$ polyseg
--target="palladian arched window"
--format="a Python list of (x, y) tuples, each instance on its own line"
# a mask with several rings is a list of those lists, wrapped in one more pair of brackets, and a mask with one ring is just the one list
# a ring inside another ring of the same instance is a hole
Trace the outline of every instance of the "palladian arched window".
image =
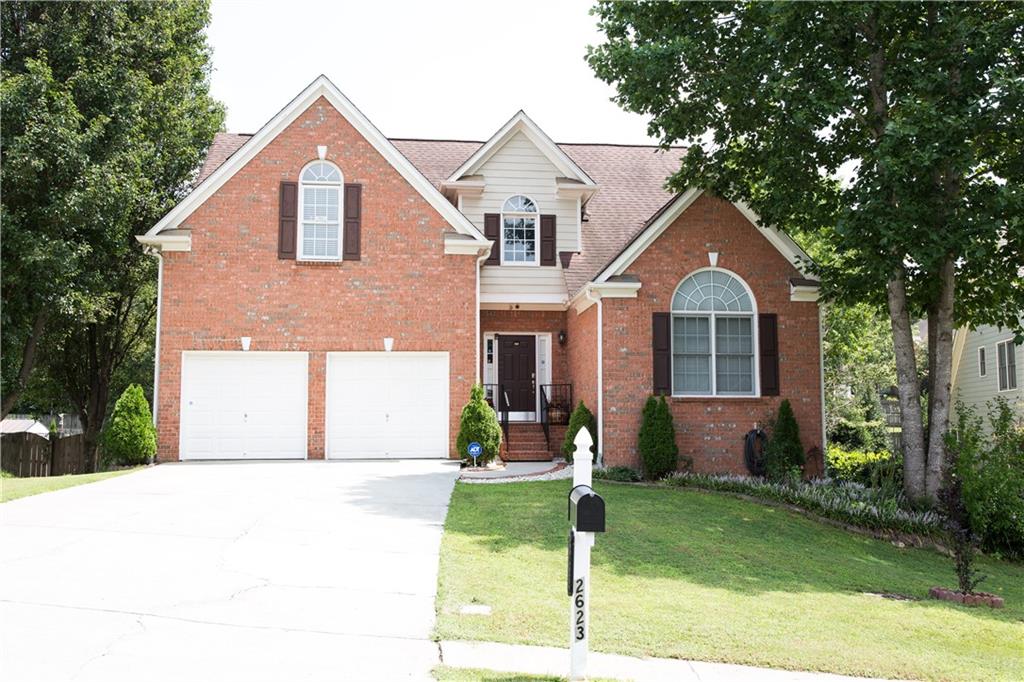
[(505, 201), (502, 208), (502, 242), (501, 254), (503, 264), (534, 265), (538, 264), (539, 212), (537, 206), (533, 200), (523, 195), (515, 195)]
[(721, 269), (707, 269), (696, 272), (682, 281), (675, 291), (672, 302), (672, 394), (680, 395), (754, 395), (756, 391), (756, 313), (755, 302), (749, 288), (736, 276)]
[(307, 260), (339, 260), (341, 239), (342, 191), (343, 179), (340, 170), (329, 162), (320, 160), (312, 162), (304, 168), (300, 176), (300, 189), (299, 258)]

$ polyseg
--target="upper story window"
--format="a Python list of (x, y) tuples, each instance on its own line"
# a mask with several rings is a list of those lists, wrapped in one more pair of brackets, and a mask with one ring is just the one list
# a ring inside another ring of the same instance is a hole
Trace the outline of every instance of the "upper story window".
[(536, 265), (538, 261), (538, 227), (539, 219), (537, 206), (531, 199), (523, 195), (516, 195), (506, 200), (502, 208), (502, 244), (501, 255), (503, 264)]
[(340, 260), (341, 227), (340, 218), (342, 210), (342, 174), (336, 166), (326, 161), (315, 161), (305, 167), (300, 176), (300, 188), (299, 258), (309, 260)]
[(1012, 339), (997, 344), (997, 359), (998, 391), (1004, 391), (1013, 390), (1017, 388), (1015, 345)]
[(722, 270), (709, 269), (696, 272), (685, 279), (676, 289), (672, 303), (672, 391), (674, 395), (755, 395), (755, 310), (753, 297), (744, 283), (735, 276)]

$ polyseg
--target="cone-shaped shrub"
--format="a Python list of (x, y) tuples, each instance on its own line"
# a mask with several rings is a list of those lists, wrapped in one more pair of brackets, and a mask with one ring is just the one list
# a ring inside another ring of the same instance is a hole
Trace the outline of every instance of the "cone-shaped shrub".
[(142, 389), (138, 384), (131, 384), (124, 391), (115, 404), (112, 416), (104, 432), (103, 439), (103, 459), (109, 465), (131, 465), (144, 464), (152, 460), (156, 453), (156, 435), (149, 406)]
[(591, 450), (595, 457), (597, 444), (596, 431), (596, 418), (581, 400), (571, 414), (562, 447), (562, 453), (567, 462), (572, 463), (575, 449), (574, 440), (579, 430), (585, 427), (589, 430), (593, 443)]
[(798, 474), (805, 462), (805, 457), (799, 434), (799, 428), (789, 401), (784, 399), (780, 405), (775, 424), (764, 453), (765, 468), (767, 477), (773, 480), (782, 480)]
[(675, 433), (671, 413), (664, 396), (657, 398), (651, 395), (644, 406), (638, 440), (638, 446), (646, 480), (657, 480), (676, 470), (678, 463), (678, 447), (675, 441)]
[(498, 456), (502, 439), (502, 431), (495, 412), (485, 400), (483, 387), (478, 384), (473, 386), (469, 402), (464, 407), (461, 414), (460, 427), (456, 443), (458, 454), (461, 458), (472, 460), (468, 453), (467, 449), (470, 443), (477, 442), (482, 446), (483, 452), (476, 460), (478, 464), (486, 464)]

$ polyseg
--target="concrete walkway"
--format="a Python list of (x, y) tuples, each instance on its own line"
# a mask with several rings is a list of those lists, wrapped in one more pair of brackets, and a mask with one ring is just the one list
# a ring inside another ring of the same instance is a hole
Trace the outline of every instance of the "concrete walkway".
[(45, 682), (50, 680), (161, 681), (427, 680), (438, 661), (438, 645), (431, 640), (441, 533), (458, 465), (442, 461), (302, 462), (166, 464), (108, 480), (0, 504), (0, 677), (6, 682)]
[[(787, 671), (726, 664), (671, 659), (641, 658), (590, 652), (588, 662), (588, 677), (603, 678), (641, 682), (832, 682), (851, 681), (864, 682), (870, 678), (858, 678), (822, 673)], [(567, 648), (528, 646), (483, 642), (441, 641), (443, 664), (454, 668), (485, 669), (500, 672), (567, 677), (568, 673), (569, 655)]]

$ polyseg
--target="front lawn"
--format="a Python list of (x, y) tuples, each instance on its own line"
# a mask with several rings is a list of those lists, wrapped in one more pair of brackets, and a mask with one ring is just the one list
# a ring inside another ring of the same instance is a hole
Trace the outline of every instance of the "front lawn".
[(0, 481), (0, 503), (28, 496), (106, 479), (135, 471), (139, 468), (131, 468), (111, 471), (86, 474), (45, 477), (35, 477), (21, 478), (4, 476)]
[[(937, 680), (1018, 680), (1024, 667), (1024, 566), (991, 560), (980, 561), (980, 571), (990, 577), (979, 588), (1005, 597), (1006, 609), (972, 608), (926, 599), (931, 585), (956, 586), (951, 560), (929, 550), (902, 548), (817, 522), (790, 511), (722, 495), (691, 490), (622, 485), (598, 481), (594, 484), (607, 501), (608, 533), (598, 536), (593, 554), (591, 643), (594, 650), (638, 656), (672, 657), (869, 676)], [(566, 646), (568, 606), (565, 590), (568, 480), (500, 485), (456, 485), (447, 519), (440, 564), (437, 634), (439, 638)], [(492, 606), (491, 616), (459, 614), (460, 606), (475, 603)], [(912, 596), (913, 602), (884, 598), (882, 593)]]

